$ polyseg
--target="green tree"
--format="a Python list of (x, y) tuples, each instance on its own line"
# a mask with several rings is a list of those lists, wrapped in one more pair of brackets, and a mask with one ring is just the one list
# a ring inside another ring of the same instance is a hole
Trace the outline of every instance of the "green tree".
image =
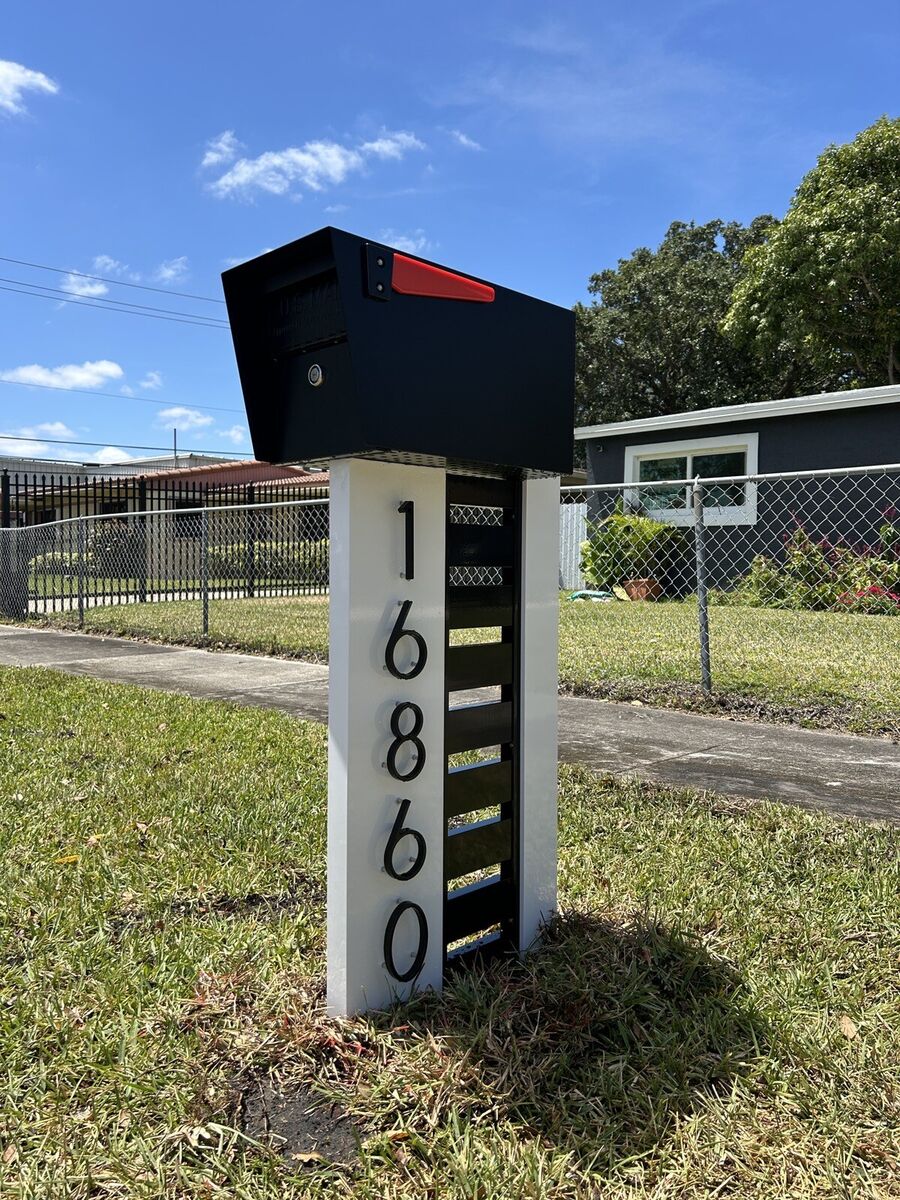
[(784, 346), (812, 362), (817, 375), (832, 378), (842, 386), (876, 386), (900, 381), (900, 121), (883, 117), (847, 144), (829, 147), (799, 185), (786, 216), (764, 242), (749, 248), (723, 328), (741, 348), (753, 347), (762, 356)]
[(702, 225), (674, 222), (657, 250), (639, 248), (626, 260), (591, 277), (588, 290), (596, 299), (589, 305), (576, 305), (577, 368), (576, 373), (576, 425), (651, 416), (788, 395), (805, 383), (809, 373), (798, 356), (776, 351), (761, 361), (752, 346), (738, 345), (721, 331), (746, 250), (762, 245), (778, 226), (773, 216), (758, 216), (747, 228), (737, 222), (711, 221)]

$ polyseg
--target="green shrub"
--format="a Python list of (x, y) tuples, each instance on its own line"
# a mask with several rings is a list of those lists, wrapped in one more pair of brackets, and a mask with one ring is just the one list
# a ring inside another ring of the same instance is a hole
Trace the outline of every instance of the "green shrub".
[(33, 575), (42, 575), (66, 577), (76, 577), (79, 573), (79, 567), (84, 577), (89, 578), (95, 574), (95, 565), (92, 555), (88, 553), (81, 557), (77, 552), (63, 551), (50, 551), (43, 554), (37, 555), (31, 559), (30, 568)]
[(113, 578), (125, 578), (141, 576), (145, 571), (146, 541), (146, 531), (142, 523), (130, 524), (123, 520), (102, 520), (89, 522), (86, 538), (87, 557), (93, 562), (94, 572), (98, 577)]
[(587, 525), (587, 540), (581, 544), (581, 570), (591, 587), (608, 589), (630, 579), (649, 578), (657, 580), (666, 591), (683, 592), (690, 577), (691, 540), (684, 529), (643, 515), (617, 511), (610, 516)]
[(209, 579), (245, 580), (251, 577), (260, 582), (288, 582), (312, 585), (329, 583), (329, 543), (327, 538), (316, 541), (259, 541), (251, 546), (243, 541), (214, 544), (209, 547), (207, 563)]
[(900, 558), (896, 553), (897, 543), (895, 526), (889, 525), (880, 530), (880, 541), (876, 546), (857, 549), (823, 539), (816, 541), (799, 525), (785, 540), (785, 564), (763, 555), (755, 557), (746, 575), (735, 581), (731, 590), (715, 593), (713, 598), (720, 603), (823, 611), (834, 610), (900, 615)]

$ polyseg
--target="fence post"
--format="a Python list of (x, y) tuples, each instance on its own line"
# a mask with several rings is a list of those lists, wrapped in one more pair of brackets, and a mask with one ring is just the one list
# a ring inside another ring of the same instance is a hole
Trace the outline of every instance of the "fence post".
[(77, 532), (77, 559), (78, 565), (77, 569), (78, 589), (78, 622), (79, 628), (84, 628), (85, 572), (85, 561), (86, 543), (85, 518), (78, 517), (76, 526)]
[[(138, 557), (139, 578), (138, 583), (138, 598), (140, 602), (146, 602), (148, 589), (149, 547), (148, 536), (148, 524), (146, 515), (139, 517), (139, 525), (141, 536), (140, 540), (141, 552)], [(146, 480), (142, 477), (138, 479), (137, 498), (137, 511), (143, 514), (147, 513), (147, 487)]]
[(692, 490), (695, 543), (695, 557), (699, 634), (701, 685), (705, 694), (710, 695), (712, 690), (709, 635), (705, 529), (702, 486), (699, 477), (695, 477)]
[[(12, 533), (0, 533), (0, 613), (7, 616), (16, 616), (13, 597), (13, 558)], [(0, 530), (5, 531), (10, 528), (10, 479), (8, 471), (4, 469), (0, 475)]]
[[(254, 597), (255, 593), (256, 569), (256, 509), (251, 507), (247, 509), (245, 559), (245, 593), (248, 598)], [(249, 484), (247, 488), (246, 499), (247, 504), (253, 506), (256, 498), (254, 484)]]
[(207, 638), (209, 631), (209, 583), (208, 560), (208, 509), (204, 507), (200, 510), (201, 522), (201, 579), (202, 601), (202, 635)]

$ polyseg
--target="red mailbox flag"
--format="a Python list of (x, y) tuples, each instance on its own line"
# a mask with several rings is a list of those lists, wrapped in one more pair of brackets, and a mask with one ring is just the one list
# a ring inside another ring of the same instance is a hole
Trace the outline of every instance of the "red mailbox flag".
[(495, 295), (494, 288), (487, 285), (427, 263), (410, 258), (395, 251), (393, 258), (392, 290), (402, 294), (487, 303), (493, 302)]

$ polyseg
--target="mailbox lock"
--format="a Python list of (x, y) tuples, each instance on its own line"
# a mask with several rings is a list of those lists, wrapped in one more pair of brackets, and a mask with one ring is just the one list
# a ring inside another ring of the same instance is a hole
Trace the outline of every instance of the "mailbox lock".
[(315, 363), (308, 368), (307, 376), (309, 384), (314, 387), (320, 386), (324, 381), (324, 372), (322, 368), (319, 364)]

